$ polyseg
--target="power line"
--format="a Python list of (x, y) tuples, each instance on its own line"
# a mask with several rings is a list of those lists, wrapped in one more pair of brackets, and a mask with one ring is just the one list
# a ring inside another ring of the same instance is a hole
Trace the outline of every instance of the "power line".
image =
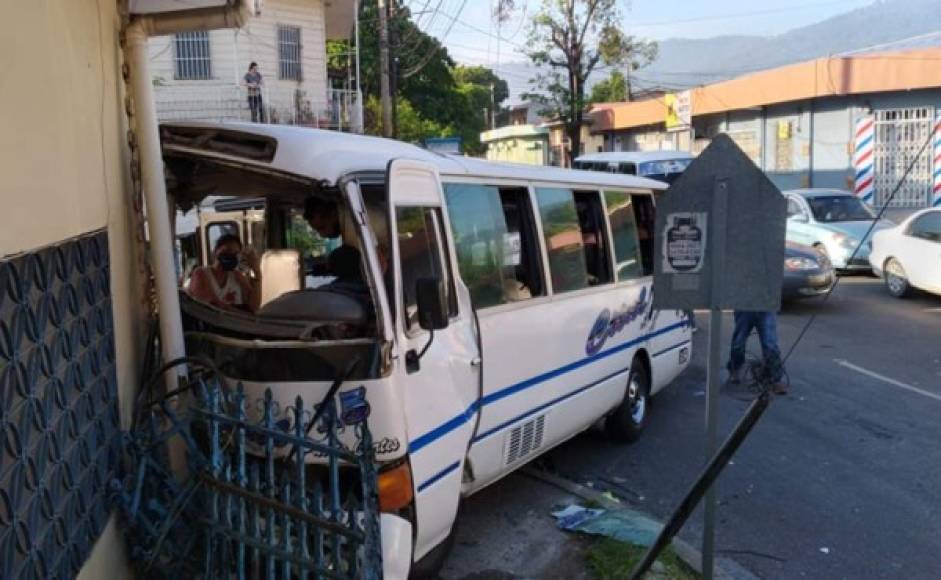
[(402, 74), (402, 78), (408, 78), (418, 73), (427, 66), (440, 50), (445, 49), (444, 41), (450, 33), (467, 4), (467, 0), (463, 0), (455, 16), (444, 15), (452, 19), (450, 24), (439, 41), (440, 43), (439, 47), (435, 47), (415, 66)]
[[(862, 246), (872, 233), (875, 227), (883, 217), (886, 211), (927, 148), (934, 138), (933, 132), (929, 132), (928, 138), (924, 142), (912, 159), (906, 170), (886, 200), (862, 237), (847, 261), (847, 265), (854, 259)], [(782, 366), (786, 363), (817, 318), (816, 311), (809, 319), (782, 360)], [(842, 278), (838, 277), (824, 297), (820, 304), (825, 304), (833, 293)]]

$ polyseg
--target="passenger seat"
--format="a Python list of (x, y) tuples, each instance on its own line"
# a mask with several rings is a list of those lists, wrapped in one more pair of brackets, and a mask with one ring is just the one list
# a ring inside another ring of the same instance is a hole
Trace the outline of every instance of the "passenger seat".
[(260, 265), (262, 277), (261, 286), (261, 306), (286, 293), (298, 290), (302, 287), (301, 280), (301, 264), (299, 251), (294, 249), (266, 250), (261, 256)]

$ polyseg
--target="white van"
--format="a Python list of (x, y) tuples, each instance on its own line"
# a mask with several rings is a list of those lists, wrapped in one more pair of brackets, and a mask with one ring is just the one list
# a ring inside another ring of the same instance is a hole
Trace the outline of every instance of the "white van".
[[(285, 407), (299, 395), (306, 401), (320, 401), (339, 372), (347, 375), (339, 394), (340, 406), (358, 399), (360, 413), (365, 408), (379, 466), (380, 505), (397, 524), (383, 523), (383, 557), (387, 577), (404, 577), (412, 566), (438, 564), (446, 551), (461, 498), (482, 489), (551, 448), (599, 422), (620, 442), (637, 438), (646, 422), (648, 399), (672, 381), (688, 364), (692, 354), (689, 321), (682, 311), (652, 311), (653, 192), (666, 188), (661, 182), (623, 175), (506, 164), (439, 155), (395, 141), (287, 126), (199, 123), (163, 125), (161, 133), (169, 195), (179, 208), (195, 207), (208, 195), (265, 199), (265, 249), (261, 267), (262, 306), (256, 313), (225, 311), (183, 297), (187, 353), (211, 357), (224, 374), (258, 396), (268, 387)], [(307, 250), (316, 236), (303, 212), (310, 199), (338, 204), (342, 244), (358, 250), (364, 291), (357, 297), (328, 286), (309, 287)]]

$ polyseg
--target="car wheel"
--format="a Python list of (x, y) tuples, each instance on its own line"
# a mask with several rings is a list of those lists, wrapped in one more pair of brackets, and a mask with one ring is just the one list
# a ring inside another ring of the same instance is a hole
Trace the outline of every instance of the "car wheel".
[(641, 435), (646, 425), (649, 402), (650, 383), (645, 364), (639, 358), (635, 358), (630, 373), (627, 390), (624, 399), (612, 413), (605, 419), (605, 428), (610, 439), (619, 443), (628, 443), (636, 441)]
[(884, 269), (884, 278), (887, 289), (890, 294), (897, 298), (902, 298), (908, 296), (911, 292), (911, 286), (907, 279), (905, 272), (901, 264), (895, 258), (890, 258), (885, 264)]

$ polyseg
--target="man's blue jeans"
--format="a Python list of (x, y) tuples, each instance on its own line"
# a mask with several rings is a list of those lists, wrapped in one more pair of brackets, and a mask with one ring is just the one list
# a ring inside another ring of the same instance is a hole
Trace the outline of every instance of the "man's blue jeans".
[(729, 369), (731, 371), (740, 369), (745, 364), (745, 358), (747, 341), (753, 329), (757, 329), (762, 351), (767, 379), (773, 382), (779, 382), (783, 376), (783, 372), (780, 349), (778, 343), (776, 314), (773, 312), (735, 311), (734, 316), (735, 321), (730, 354)]

